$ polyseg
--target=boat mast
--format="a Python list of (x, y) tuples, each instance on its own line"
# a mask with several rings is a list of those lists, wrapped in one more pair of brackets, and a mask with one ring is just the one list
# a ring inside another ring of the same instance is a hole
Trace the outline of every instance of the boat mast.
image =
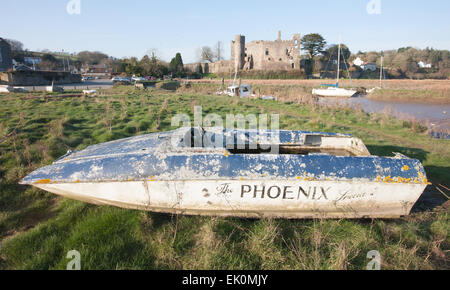
[(336, 87), (338, 87), (340, 74), (339, 75), (340, 65), (340, 55), (341, 45), (341, 41), (340, 39), (342, 38), (339, 38), (338, 56), (337, 65), (337, 78)]
[(383, 68), (383, 55), (381, 55), (381, 62), (380, 77), (380, 88), (382, 88), (382, 84)]

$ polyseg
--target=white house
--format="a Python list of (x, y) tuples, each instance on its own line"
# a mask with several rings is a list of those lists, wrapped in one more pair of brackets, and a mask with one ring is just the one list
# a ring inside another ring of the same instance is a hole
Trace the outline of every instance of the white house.
[(364, 63), (364, 61), (359, 57), (357, 57), (353, 62), (354, 65), (360, 67), (362, 67)]
[(360, 67), (361, 69), (365, 71), (369, 70), (372, 71), (376, 71), (377, 67), (376, 63), (368, 63), (364, 61), (359, 57), (358, 57), (353, 61), (353, 65)]
[(377, 67), (376, 63), (365, 63), (360, 67), (365, 71), (369, 70), (372, 71), (376, 71)]
[(24, 57), (24, 63), (30, 65), (35, 65), (41, 63), (41, 58), (37, 57)]
[(16, 71), (30, 71), (34, 69), (30, 67), (25, 65), (25, 64), (20, 63), (13, 59), (12, 61), (13, 65), (13, 69)]
[(422, 68), (432, 68), (432, 64), (429, 64), (423, 61), (420, 61), (418, 64), (419, 67)]

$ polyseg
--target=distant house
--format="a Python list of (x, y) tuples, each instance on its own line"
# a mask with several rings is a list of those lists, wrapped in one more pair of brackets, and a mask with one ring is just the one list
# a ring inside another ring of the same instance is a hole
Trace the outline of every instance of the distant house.
[(357, 57), (353, 62), (353, 65), (360, 67), (362, 67), (364, 64), (365, 63), (361, 58)]
[(20, 63), (13, 59), (12, 61), (13, 65), (13, 70), (18, 71), (31, 71), (34, 69), (22, 63)]
[(20, 63), (16, 65), (15, 64), (14, 69), (16, 71), (33, 71), (33, 69), (23, 64), (20, 64)]
[(418, 64), (419, 67), (422, 68), (432, 68), (432, 64), (429, 64), (423, 61), (420, 61)]
[(376, 71), (377, 67), (376, 63), (368, 63), (364, 61), (359, 57), (353, 61), (353, 65), (360, 67), (363, 71)]
[(364, 63), (361, 67), (364, 71), (368, 71), (369, 70), (373, 72), (376, 71), (377, 67), (376, 63)]
[(35, 65), (41, 63), (41, 61), (42, 61), (40, 57), (24, 57), (24, 63), (30, 65)]
[(112, 72), (111, 68), (106, 65), (86, 65), (88, 66), (84, 66), (80, 69), (83, 74), (96, 75), (107, 75), (111, 73)]

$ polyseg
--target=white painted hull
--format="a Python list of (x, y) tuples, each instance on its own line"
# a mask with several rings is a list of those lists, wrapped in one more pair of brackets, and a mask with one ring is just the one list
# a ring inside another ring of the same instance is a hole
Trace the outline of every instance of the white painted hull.
[(7, 85), (0, 85), (0, 93), (4, 93), (17, 92), (27, 92), (27, 89), (23, 87), (14, 87)]
[(300, 218), (394, 218), (409, 214), (412, 207), (425, 189), (426, 184), (373, 182), (365, 181), (294, 181), (290, 180), (272, 181), (252, 180), (234, 181), (224, 180), (206, 180), (204, 181), (141, 181), (119, 182), (74, 183), (35, 184), (38, 188), (66, 197), (94, 204), (116, 206), (124, 208), (170, 213), (212, 216), (228, 216), (258, 218), (264, 217), (287, 218), (295, 219)]
[(313, 89), (312, 94), (314, 95), (326, 97), (351, 97), (358, 93), (356, 92), (358, 91), (340, 88), (329, 88), (327, 89)]
[(12, 88), (13, 87), (2, 85), (0, 85), (0, 93), (7, 93), (11, 92)]

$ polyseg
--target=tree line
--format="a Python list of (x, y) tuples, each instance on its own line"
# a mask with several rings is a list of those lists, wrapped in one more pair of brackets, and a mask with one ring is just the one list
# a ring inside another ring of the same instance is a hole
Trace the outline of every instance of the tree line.
[[(41, 61), (35, 68), (42, 70), (61, 70), (71, 68), (79, 70), (84, 66), (90, 66), (95, 65), (109, 68), (114, 73), (131, 75), (160, 77), (170, 74), (175, 77), (185, 77), (193, 74), (185, 70), (181, 54), (177, 53), (169, 63), (160, 59), (154, 49), (140, 59), (134, 57), (119, 59), (111, 57), (104, 53), (96, 51), (83, 51), (76, 54), (64, 54), (51, 52), (47, 50), (39, 52), (31, 52), (24, 49), (24, 45), (18, 40), (7, 40), (11, 45), (14, 59), (18, 62), (23, 63), (25, 57), (30, 56), (40, 57)], [(371, 75), (362, 71), (360, 67), (353, 65), (353, 61), (358, 58), (367, 63), (376, 63), (380, 68), (382, 55), (384, 60), (384, 66), (387, 76), (393, 78), (450, 78), (450, 52), (446, 50), (437, 50), (432, 48), (420, 49), (409, 47), (405, 47), (394, 50), (361, 52), (352, 53), (347, 45), (341, 44), (341, 69), (347, 67), (353, 76), (371, 77)], [(300, 66), (305, 76), (309, 76), (329, 71), (336, 70), (336, 63), (338, 52), (338, 44), (330, 44), (318, 33), (311, 33), (302, 37), (302, 50), (307, 53), (303, 55)], [(214, 48), (203, 46), (197, 50), (197, 59), (201, 61), (212, 62), (223, 60), (222, 45), (219, 41)], [(422, 68), (417, 64), (421, 62), (431, 64), (431, 68)]]
[[(352, 53), (346, 44), (341, 44), (341, 58), (339, 61), (348, 67), (350, 72), (357, 76), (362, 76), (371, 77), (370, 73), (364, 73), (360, 67), (353, 65), (353, 61), (358, 58), (367, 63), (375, 63), (378, 67), (378, 73), (381, 66), (381, 59), (383, 56), (383, 65), (387, 75), (393, 78), (414, 78), (418, 79), (425, 78), (436, 78), (445, 79), (450, 77), (450, 51), (446, 50), (437, 50), (432, 48), (420, 49), (409, 47), (405, 47), (395, 50), (389, 50), (377, 52), (375, 51)], [(338, 56), (338, 44), (327, 44), (326, 40), (318, 33), (306, 34), (302, 39), (302, 48), (307, 54), (302, 63), (306, 74), (309, 75), (320, 73), (330, 70), (337, 69), (336, 63)], [(431, 68), (423, 67), (419, 67), (419, 62), (431, 65)]]
[(160, 78), (166, 75), (170, 74), (174, 77), (184, 77), (190, 73), (185, 71), (182, 57), (180, 53), (177, 53), (172, 60), (168, 63), (162, 60), (157, 56), (155, 51), (151, 51), (140, 59), (134, 57), (119, 59), (111, 57), (104, 53), (97, 51), (82, 51), (76, 54), (65, 54), (53, 52), (46, 50), (38, 52), (34, 52), (24, 49), (24, 45), (18, 40), (8, 40), (11, 46), (13, 59), (20, 63), (25, 63), (25, 57), (36, 57), (40, 59), (40, 62), (34, 65), (36, 70), (67, 70), (71, 71), (75, 69), (79, 71), (84, 67), (96, 66), (101, 67), (108, 68), (109, 71), (114, 73), (141, 76), (151, 76)]

